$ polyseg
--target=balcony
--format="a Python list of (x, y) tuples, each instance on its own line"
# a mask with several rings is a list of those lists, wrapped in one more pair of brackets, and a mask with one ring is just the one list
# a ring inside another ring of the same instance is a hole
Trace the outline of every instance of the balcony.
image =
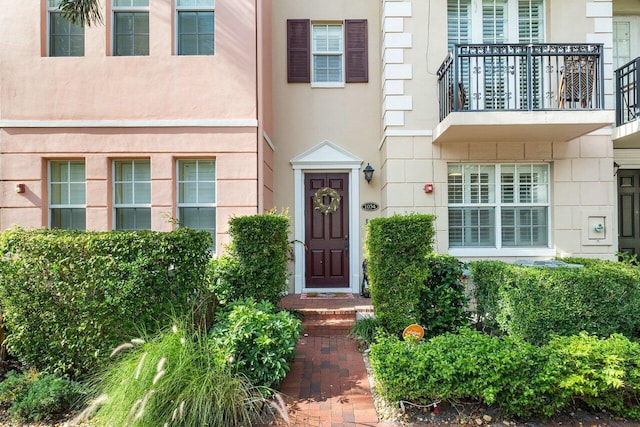
[(568, 141), (609, 125), (614, 121), (613, 112), (604, 110), (603, 46), (599, 44), (484, 44), (480, 45), (458, 44), (447, 57), (438, 71), (439, 99), (439, 123), (433, 133), (434, 142), (473, 141), (499, 142), (532, 141)]
[(640, 148), (640, 120), (638, 120), (640, 113), (640, 77), (640, 58), (636, 58), (615, 71), (616, 117), (616, 127), (614, 128), (612, 137), (616, 148)]

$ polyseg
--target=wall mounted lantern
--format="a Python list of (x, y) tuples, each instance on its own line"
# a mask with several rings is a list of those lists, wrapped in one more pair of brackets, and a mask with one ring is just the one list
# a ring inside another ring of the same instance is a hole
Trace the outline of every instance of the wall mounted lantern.
[(368, 184), (369, 183), (371, 182), (374, 171), (375, 171), (373, 167), (368, 163), (366, 167), (363, 170), (364, 177)]

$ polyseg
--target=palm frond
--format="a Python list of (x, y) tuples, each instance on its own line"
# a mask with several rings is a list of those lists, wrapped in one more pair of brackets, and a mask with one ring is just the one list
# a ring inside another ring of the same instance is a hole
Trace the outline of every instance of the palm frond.
[(101, 6), (99, 0), (60, 0), (59, 7), (64, 18), (75, 24), (79, 24), (83, 27), (87, 26), (90, 27), (92, 23), (96, 25), (104, 23), (101, 13)]

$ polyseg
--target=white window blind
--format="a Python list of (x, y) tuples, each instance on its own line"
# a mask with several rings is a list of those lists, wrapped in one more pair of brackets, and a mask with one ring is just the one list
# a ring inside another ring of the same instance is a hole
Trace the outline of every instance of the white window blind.
[(312, 24), (312, 83), (340, 83), (344, 82), (343, 31), (343, 25), (339, 24)]
[(448, 193), (449, 243), (450, 247), (504, 248), (508, 247), (521, 248), (548, 248), (549, 230), (549, 166), (545, 164), (505, 164), (489, 165), (457, 164), (448, 166)]

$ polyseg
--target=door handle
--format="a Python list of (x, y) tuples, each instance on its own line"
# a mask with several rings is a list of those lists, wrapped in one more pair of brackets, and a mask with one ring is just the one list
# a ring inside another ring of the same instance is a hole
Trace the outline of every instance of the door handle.
[(345, 235), (344, 242), (345, 251), (348, 253), (349, 249), (349, 236), (347, 235)]

